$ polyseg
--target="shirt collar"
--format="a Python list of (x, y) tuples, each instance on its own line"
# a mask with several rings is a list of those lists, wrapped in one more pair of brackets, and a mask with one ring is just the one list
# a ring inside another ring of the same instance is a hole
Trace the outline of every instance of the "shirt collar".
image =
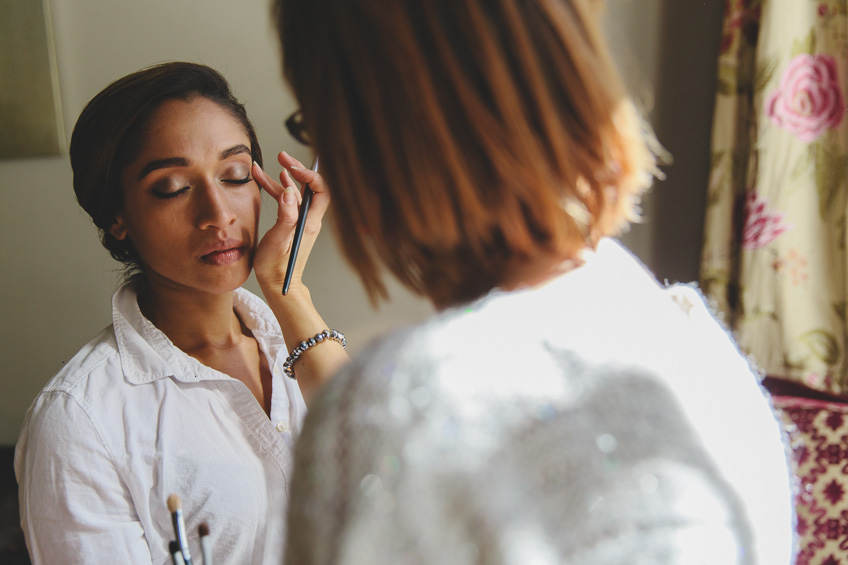
[[(144, 317), (139, 308), (134, 284), (130, 281), (123, 284), (114, 294), (112, 300), (113, 325), (123, 371), (128, 383), (141, 384), (169, 377), (185, 382), (195, 382), (202, 379), (226, 377), (194, 359), (175, 346), (167, 336)], [(234, 307), (245, 326), (253, 332), (255, 337), (263, 342), (263, 346), (274, 358), (278, 349), (285, 348), (278, 323), (264, 301), (245, 289), (239, 288), (234, 292)]]

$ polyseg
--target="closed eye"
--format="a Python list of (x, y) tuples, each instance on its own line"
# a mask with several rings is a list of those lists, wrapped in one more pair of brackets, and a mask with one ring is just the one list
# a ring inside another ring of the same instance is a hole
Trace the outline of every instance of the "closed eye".
[(245, 178), (239, 179), (222, 179), (222, 183), (237, 185), (243, 185), (248, 183), (252, 181), (253, 177), (249, 174)]
[(178, 190), (165, 192), (157, 190), (153, 190), (152, 193), (156, 198), (164, 200), (174, 198), (184, 193), (189, 190), (190, 186), (186, 186)]

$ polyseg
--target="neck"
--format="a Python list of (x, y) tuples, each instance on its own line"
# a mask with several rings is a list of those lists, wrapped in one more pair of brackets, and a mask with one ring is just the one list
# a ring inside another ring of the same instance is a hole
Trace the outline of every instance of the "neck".
[(565, 256), (549, 253), (542, 254), (536, 257), (519, 261), (509, 270), (509, 274), (499, 286), (503, 289), (508, 291), (541, 286), (580, 266), (585, 262), (583, 255), (584, 250), (580, 250), (577, 254)]
[[(557, 254), (550, 252), (544, 252), (532, 257), (517, 259), (506, 266), (503, 270), (504, 276), (496, 288), (505, 291), (512, 291), (543, 286), (548, 283), (554, 281), (562, 275), (579, 267), (585, 263), (584, 253), (588, 248), (584, 247), (572, 253)], [(454, 296), (442, 302), (431, 297), (432, 304), (436, 310), (443, 310), (463, 303)]]
[(208, 348), (218, 349), (231, 347), (239, 343), (245, 333), (240, 321), (234, 311), (234, 295), (232, 291), (221, 294), (210, 294), (194, 291), (164, 287), (147, 282), (139, 290), (139, 306), (143, 314), (179, 348), (188, 354)]

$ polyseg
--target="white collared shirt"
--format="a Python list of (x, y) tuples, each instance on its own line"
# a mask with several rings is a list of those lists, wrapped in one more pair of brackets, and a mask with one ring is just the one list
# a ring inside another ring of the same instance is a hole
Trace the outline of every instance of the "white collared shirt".
[(169, 563), (168, 542), (176, 538), (165, 500), (173, 493), (181, 497), (191, 555), (199, 562), (198, 526), (207, 522), (216, 564), (281, 562), (285, 536), (285, 514), (292, 469), (292, 448), (307, 408), (297, 384), (284, 376), (281, 368), (287, 352), (277, 320), (263, 301), (242, 288), (235, 292), (235, 310), (256, 338), (273, 372), (270, 420), (245, 384), (205, 365), (181, 351), (140, 312), (132, 285), (126, 283), (113, 295), (113, 324), (84, 346), (40, 392), (25, 419), (16, 450), (15, 468), (20, 488), (21, 521), (33, 563)]

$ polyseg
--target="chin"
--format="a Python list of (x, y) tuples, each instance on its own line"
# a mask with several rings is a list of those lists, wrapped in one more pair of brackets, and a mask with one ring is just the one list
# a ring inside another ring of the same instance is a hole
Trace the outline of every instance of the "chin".
[(208, 279), (202, 282), (198, 281), (197, 287), (211, 294), (223, 294), (234, 291), (244, 285), (247, 281), (251, 272), (248, 268), (240, 272), (221, 273), (221, 276)]
[(246, 283), (249, 277), (249, 272), (243, 276), (235, 277), (222, 281), (221, 280), (219, 284), (215, 285), (220, 289), (220, 293), (232, 292), (241, 287)]
[(180, 291), (187, 291), (191, 293), (202, 293), (212, 295), (219, 295), (232, 292), (245, 284), (249, 277), (251, 270), (246, 263), (239, 266), (209, 269), (186, 269), (182, 272), (177, 272), (176, 269), (169, 271), (158, 271), (149, 268), (144, 270), (148, 286), (154, 291), (158, 288)]

